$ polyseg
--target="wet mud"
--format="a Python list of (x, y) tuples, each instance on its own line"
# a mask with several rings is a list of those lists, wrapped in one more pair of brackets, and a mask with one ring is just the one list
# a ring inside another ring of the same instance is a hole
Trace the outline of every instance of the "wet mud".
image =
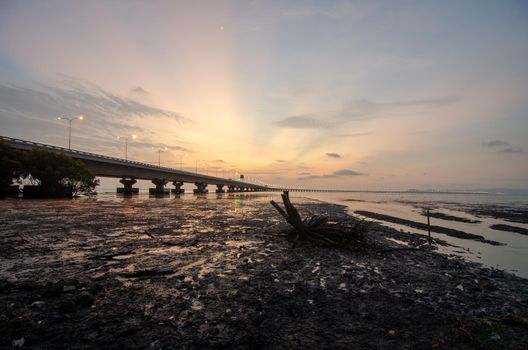
[[(392, 349), (526, 349), (528, 345), (528, 281), (496, 269), (489, 269), (426, 249), (424, 236), (403, 233), (375, 224), (370, 225), (368, 249), (331, 249), (302, 244), (292, 249), (282, 234), (286, 228), (264, 195), (215, 199), (177, 199), (106, 201), (84, 200), (58, 201), (0, 201), (0, 348), (57, 349), (200, 349), (204, 348), (255, 349), (320, 349), (325, 348)], [(327, 204), (294, 202), (302, 214), (314, 213), (339, 218), (347, 217), (343, 207)], [(396, 250), (402, 248), (420, 248), (410, 251)]]
[(445, 235), (462, 239), (466, 239), (473, 240), (493, 245), (502, 245), (502, 243), (495, 241), (486, 239), (482, 236), (454, 229), (441, 226), (433, 225), (428, 226), (427, 224), (410, 220), (400, 218), (384, 214), (377, 213), (368, 211), (358, 210), (355, 213), (369, 218), (399, 224), (418, 229), (427, 231), (430, 227), (431, 232), (440, 233)]
[(473, 220), (457, 216), (447, 214), (439, 212), (431, 211), (428, 214), (426, 211), (422, 211), (420, 215), (427, 217), (427, 215), (434, 218), (450, 221), (460, 222), (467, 223), (479, 223), (482, 221), (478, 220)]
[(528, 229), (527, 229), (520, 227), (510, 225), (502, 224), (495, 224), (490, 226), (491, 229), (502, 231), (518, 233), (524, 235), (528, 235)]

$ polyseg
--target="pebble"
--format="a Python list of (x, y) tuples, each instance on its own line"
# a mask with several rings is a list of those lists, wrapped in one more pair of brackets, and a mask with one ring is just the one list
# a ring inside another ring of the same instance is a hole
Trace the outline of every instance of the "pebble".
[(33, 308), (35, 308), (42, 309), (46, 303), (43, 301), (36, 301), (31, 304), (32, 309)]

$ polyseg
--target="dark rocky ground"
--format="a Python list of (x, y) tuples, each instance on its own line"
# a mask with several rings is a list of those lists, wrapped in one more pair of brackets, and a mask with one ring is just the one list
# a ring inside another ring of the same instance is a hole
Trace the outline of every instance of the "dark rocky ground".
[[(425, 243), (422, 236), (403, 233), (373, 224), (368, 233), (369, 248), (365, 250), (320, 248), (301, 244), (292, 250), (281, 233), (285, 226), (268, 202), (269, 198), (252, 196), (196, 199), (189, 196), (184, 199), (101, 201), (90, 200), (52, 201), (7, 200), (0, 203), (0, 347), (40, 349), (144, 349), (255, 348), (278, 349), (314, 348), (393, 349), (528, 349), (528, 281), (498, 270), (488, 269), (428, 250), (379, 252), (399, 246), (394, 239), (416, 247)], [(342, 219), (346, 216), (342, 207), (320, 203), (305, 203), (298, 206), (302, 213), (312, 212)]]

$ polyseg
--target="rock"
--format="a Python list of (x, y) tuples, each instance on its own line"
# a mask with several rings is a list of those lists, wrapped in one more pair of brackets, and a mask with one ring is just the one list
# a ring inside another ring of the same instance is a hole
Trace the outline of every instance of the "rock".
[(501, 339), (500, 335), (499, 335), (495, 333), (494, 333), (490, 336), (490, 340), (495, 341), (499, 341)]
[(62, 290), (64, 292), (68, 292), (76, 290), (76, 286), (72, 285), (65, 285)]
[(93, 304), (95, 300), (94, 296), (87, 291), (83, 291), (74, 298), (74, 303), (80, 307), (89, 307)]
[(49, 282), (42, 288), (41, 293), (41, 295), (48, 298), (60, 296), (63, 290), (63, 288), (62, 284), (58, 283)]
[(17, 339), (12, 341), (12, 347), (16, 347), (14, 348), (20, 347), (20, 348), (24, 346), (25, 342), (25, 338), (23, 337), (19, 339)]
[(72, 313), (76, 311), (76, 306), (74, 302), (72, 300), (68, 299), (63, 299), (59, 304), (59, 310), (64, 313)]
[(45, 305), (46, 303), (43, 301), (36, 301), (31, 304), (31, 308), (38, 309), (42, 309)]

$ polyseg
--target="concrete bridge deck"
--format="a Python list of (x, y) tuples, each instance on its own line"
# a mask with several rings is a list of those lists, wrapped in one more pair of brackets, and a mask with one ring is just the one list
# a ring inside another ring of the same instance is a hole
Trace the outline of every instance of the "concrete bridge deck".
[[(227, 186), (235, 191), (263, 191), (278, 190), (269, 187), (243, 181), (242, 179), (228, 179), (200, 174), (173, 168), (156, 166), (151, 164), (135, 161), (128, 160), (92, 153), (50, 145), (24, 140), (2, 136), (0, 136), (0, 140), (4, 141), (12, 147), (23, 150), (28, 150), (36, 148), (45, 149), (52, 152), (62, 153), (85, 163), (89, 170), (93, 172), (96, 176), (120, 178), (127, 189), (127, 185), (124, 181), (128, 181), (137, 179), (148, 180), (152, 180), (160, 191), (168, 181), (176, 182), (175, 185), (178, 189), (178, 181), (181, 187), (184, 183), (193, 183), (197, 185), (199, 193), (206, 190), (206, 185), (217, 185), (219, 191), (223, 191), (223, 186)], [(162, 183), (161, 188), (158, 183)]]

